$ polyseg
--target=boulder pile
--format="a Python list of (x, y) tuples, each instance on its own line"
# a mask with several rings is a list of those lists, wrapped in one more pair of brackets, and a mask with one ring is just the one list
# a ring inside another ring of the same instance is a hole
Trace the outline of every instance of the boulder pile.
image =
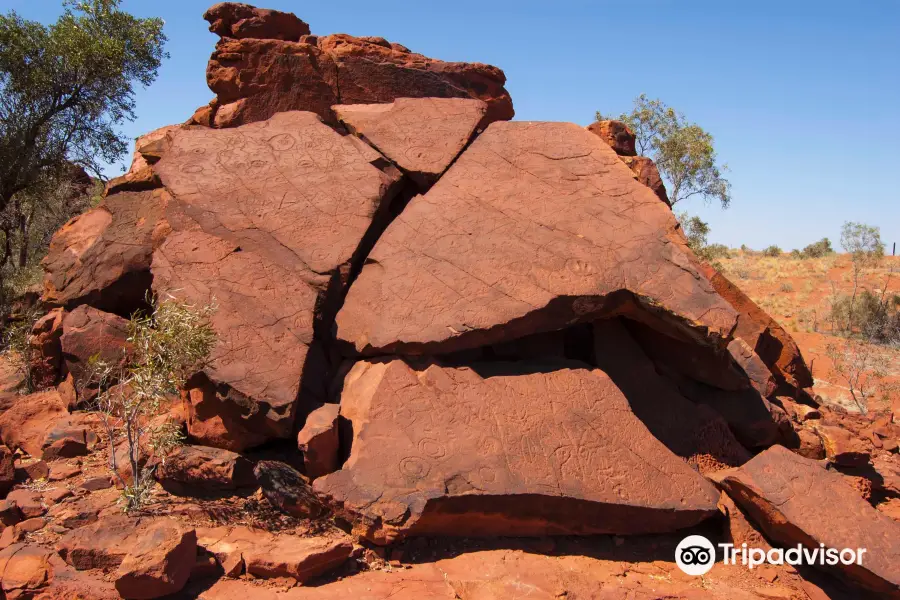
[[(12, 490), (1, 508), (0, 585), (7, 598), (156, 598), (195, 586), (193, 598), (267, 597), (254, 578), (296, 583), (340, 574), (328, 584), (276, 594), (277, 598), (386, 597), (507, 598), (526, 585), (542, 598), (579, 597), (602, 586), (604, 597), (801, 598), (842, 589), (900, 596), (900, 524), (878, 505), (900, 502), (899, 428), (890, 415), (866, 423), (819, 406), (811, 394), (812, 376), (790, 334), (689, 248), (652, 159), (636, 156), (634, 136), (622, 122), (604, 121), (590, 125), (516, 121), (502, 70), (490, 65), (442, 62), (378, 37), (317, 36), (293, 14), (225, 2), (203, 15), (220, 38), (205, 74), (215, 98), (184, 123), (140, 137), (129, 173), (109, 182), (103, 202), (57, 231), (44, 263), (46, 316), (35, 325), (31, 357), (47, 390), (27, 396), (4, 393), (0, 406), (0, 490)], [(161, 508), (138, 519), (116, 515), (109, 478), (96, 481), (106, 434), (86, 411), (91, 391), (77, 384), (84, 364), (95, 355), (112, 359), (128, 344), (126, 320), (155, 296), (217, 307), (211, 318), (217, 341), (207, 366), (191, 377), (170, 409), (189, 441), (155, 467)], [(740, 567), (715, 567), (705, 585), (674, 570), (674, 548), (685, 530), (789, 544), (866, 545), (879, 557), (866, 566), (812, 575), (785, 566), (750, 584)], [(267, 532), (224, 516), (235, 501), (271, 508)], [(481, 538), (478, 557), (447, 546), (449, 538)], [(72, 483), (46, 491), (26, 482), (48, 479)]]

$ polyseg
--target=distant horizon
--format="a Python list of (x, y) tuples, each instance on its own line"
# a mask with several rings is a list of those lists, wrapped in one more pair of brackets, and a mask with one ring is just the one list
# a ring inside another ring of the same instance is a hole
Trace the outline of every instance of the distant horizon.
[[(595, 111), (614, 116), (630, 110), (632, 99), (642, 93), (662, 100), (714, 135), (720, 160), (729, 165), (734, 204), (727, 210), (693, 199), (675, 206), (710, 222), (710, 242), (738, 248), (743, 244), (757, 251), (774, 244), (788, 252), (827, 237), (839, 252), (841, 225), (848, 220), (879, 226), (888, 256), (900, 236), (900, 195), (892, 177), (900, 156), (895, 141), (900, 135), (900, 72), (893, 63), (900, 54), (900, 3), (882, 0), (855, 7), (835, 2), (755, 3), (751, 6), (725, 6), (706, 0), (685, 7), (669, 0), (650, 0), (638, 13), (627, 3), (603, 2), (599, 7), (576, 1), (557, 6), (503, 2), (485, 4), (464, 0), (447, 5), (423, 5), (407, 0), (385, 6), (351, 0), (340, 9), (283, 0), (269, 0), (255, 5), (293, 12), (320, 34), (380, 35), (434, 59), (490, 63), (504, 69), (518, 120), (592, 123)], [(165, 20), (171, 58), (163, 63), (157, 82), (136, 94), (138, 120), (121, 128), (132, 139), (164, 125), (183, 122), (213, 96), (205, 84), (205, 65), (218, 37), (208, 32), (201, 15), (214, 2), (198, 0), (163, 0), (153, 3), (124, 0), (122, 8), (139, 16), (159, 16)], [(0, 12), (15, 10), (24, 17), (50, 24), (62, 12), (61, 0), (0, 0)], [(107, 170), (108, 177), (122, 173), (121, 164)]]

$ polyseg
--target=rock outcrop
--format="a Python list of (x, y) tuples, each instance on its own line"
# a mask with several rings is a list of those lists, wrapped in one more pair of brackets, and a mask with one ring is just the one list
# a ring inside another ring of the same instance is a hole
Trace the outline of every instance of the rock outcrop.
[(377, 543), (387, 543), (406, 535), (527, 535), (661, 532), (694, 525), (714, 511), (718, 495), (704, 479), (659, 443), (632, 413), (624, 396), (606, 374), (570, 364), (560, 366), (497, 363), (458, 370), (431, 366), (417, 372), (401, 360), (380, 363), (360, 362), (348, 373), (341, 400), (341, 415), (353, 425), (351, 456), (341, 470), (314, 481), (314, 489), (360, 524), (359, 532)]
[(281, 111), (310, 110), (330, 122), (336, 122), (331, 106), (338, 104), (364, 104), (389, 103), (398, 98), (475, 98), (488, 103), (483, 123), (513, 118), (512, 100), (504, 87), (506, 77), (499, 68), (478, 63), (445, 62), (414, 53), (400, 44), (376, 37), (357, 37), (341, 34), (320, 37), (302, 34), (309, 29), (301, 20), (273, 11), (263, 11), (234, 3), (221, 3), (203, 15), (211, 23), (210, 30), (222, 37), (210, 59), (207, 69), (207, 83), (216, 96), (209, 106), (198, 110), (192, 121), (215, 127), (230, 127), (267, 119)]
[[(7, 597), (160, 597), (174, 594), (218, 600), (253, 597), (494, 598), (541, 597), (801, 598), (812, 585), (797, 570), (770, 569), (759, 584), (738, 567), (718, 567), (702, 580), (686, 580), (671, 564), (671, 553), (686, 529), (759, 544), (865, 544), (896, 563), (893, 520), (900, 494), (896, 424), (853, 418), (814, 405), (810, 372), (791, 336), (743, 293), (692, 253), (670, 207), (659, 169), (637, 154), (634, 136), (622, 122), (601, 121), (586, 128), (567, 123), (515, 122), (502, 70), (480, 63), (442, 63), (379, 37), (318, 36), (295, 14), (222, 2), (204, 15), (220, 39), (207, 67), (207, 82), (217, 97), (184, 124), (161, 128), (138, 139), (130, 171), (109, 182), (102, 204), (65, 224), (50, 242), (43, 299), (50, 312), (35, 327), (31, 361), (42, 384), (59, 388), (30, 396), (15, 396), (13, 378), (0, 396), (0, 483), (0, 565), (17, 560), (14, 579), (0, 581)], [(117, 486), (133, 484), (122, 442), (112, 444), (122, 479), (112, 478), (96, 448), (107, 448), (107, 433), (89, 413), (78, 379), (91, 356), (117, 361), (127, 346), (126, 320), (155, 298), (208, 307), (216, 340), (211, 354), (148, 427), (169, 419), (184, 424), (189, 444), (146, 460), (159, 484), (146, 491), (154, 517), (119, 515)], [(896, 595), (896, 573), (881, 559), (844, 572), (853, 586)], [(198, 518), (223, 524), (195, 530)], [(825, 458), (828, 469), (798, 455)]]

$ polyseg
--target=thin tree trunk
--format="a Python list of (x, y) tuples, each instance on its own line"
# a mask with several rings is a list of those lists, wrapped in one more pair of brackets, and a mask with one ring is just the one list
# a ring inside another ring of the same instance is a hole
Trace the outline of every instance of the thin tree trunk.
[(29, 242), (28, 237), (28, 221), (24, 215), (19, 215), (19, 226), (20, 244), (18, 262), (18, 266), (21, 268), (27, 267)]

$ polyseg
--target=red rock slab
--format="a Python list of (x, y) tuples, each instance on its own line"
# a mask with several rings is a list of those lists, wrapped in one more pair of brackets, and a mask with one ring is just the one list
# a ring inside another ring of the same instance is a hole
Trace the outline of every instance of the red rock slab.
[(236, 453), (226, 450), (201, 446), (183, 445), (171, 452), (155, 471), (155, 477), (165, 487), (180, 493), (209, 493), (210, 491), (233, 490), (243, 487), (255, 485), (256, 481), (253, 475), (253, 466), (250, 461)]
[(358, 362), (346, 377), (341, 400), (341, 415), (352, 423), (353, 437), (350, 457), (341, 470), (316, 480), (312, 488), (356, 524), (355, 531), (380, 544), (408, 535), (474, 536), (661, 532), (693, 525), (714, 513), (717, 495), (703, 478), (661, 444), (632, 413), (624, 396), (605, 373), (579, 368), (530, 372), (520, 363), (497, 363), (494, 367), (508, 372), (484, 378), (471, 368), (454, 369), (431, 366), (417, 372), (401, 360), (380, 363)]
[(415, 197), (379, 239), (337, 317), (337, 337), (362, 354), (406, 353), (446, 353), (500, 342), (618, 314), (655, 314), (686, 337), (701, 343), (720, 344), (730, 333), (738, 317), (730, 305), (718, 296), (680, 234), (673, 213), (637, 181), (608, 145), (580, 126), (564, 123), (496, 122), (480, 135), (426, 195)]
[(812, 376), (796, 343), (787, 331), (783, 328), (736, 286), (710, 265), (703, 265), (703, 271), (716, 290), (738, 313), (738, 320), (734, 335), (742, 339), (760, 358), (769, 368), (779, 384), (787, 387), (788, 391), (811, 387), (813, 383)]
[(724, 466), (738, 466), (749, 460), (750, 454), (735, 438), (725, 421), (712, 409), (692, 402), (680, 394), (674, 384), (658, 374), (654, 365), (620, 319), (596, 321), (593, 326), (595, 364), (610, 377), (625, 396), (633, 412), (659, 441), (674, 453), (705, 472), (707, 468), (718, 469)]
[(851, 467), (864, 465), (868, 463), (870, 459), (869, 449), (864, 442), (854, 436), (847, 430), (841, 427), (829, 425), (815, 424), (814, 431), (821, 438), (827, 459), (838, 465)]
[(861, 564), (826, 566), (820, 568), (840, 572), (863, 587), (890, 597), (900, 597), (900, 525), (871, 506), (847, 482), (843, 475), (825, 469), (818, 463), (795, 454), (780, 446), (773, 446), (742, 466), (715, 474), (714, 479), (761, 529), (767, 538), (786, 546), (794, 546), (799, 543), (809, 548), (818, 548), (821, 543), (830, 549), (863, 548), (867, 550)]
[(41, 457), (45, 441), (48, 435), (56, 426), (58, 421), (68, 416), (64, 403), (56, 390), (52, 390), (15, 398), (14, 404), (0, 415), (0, 441), (11, 449), (20, 449), (33, 457)]
[(298, 449), (302, 452), (303, 456), (305, 474), (312, 479), (319, 477), (337, 470), (340, 465), (340, 445), (338, 427), (339, 405), (335, 404), (325, 404), (310, 413), (298, 434)]
[[(169, 296), (200, 306), (212, 304), (217, 308), (211, 317), (211, 324), (217, 335), (210, 359), (203, 372), (222, 392), (228, 403), (239, 405), (246, 416), (243, 426), (259, 435), (255, 439), (290, 436), (303, 373), (313, 342), (314, 311), (319, 294), (307, 283), (311, 275), (273, 263), (260, 254), (246, 250), (229, 241), (198, 231), (183, 231), (171, 234), (155, 253), (153, 263), (154, 289), (161, 298)], [(193, 418), (189, 423), (189, 434), (197, 421)]]
[(123, 598), (138, 600), (150, 600), (178, 592), (185, 586), (195, 562), (197, 553), (196, 532), (171, 519), (160, 519), (151, 524), (135, 538), (116, 573), (115, 587)]
[(171, 198), (166, 190), (156, 189), (149, 191), (120, 193), (107, 197), (101, 205), (72, 219), (53, 235), (48, 253), (41, 264), (45, 272), (43, 300), (50, 304), (71, 306), (87, 303), (101, 310), (125, 314), (144, 303), (150, 284), (149, 270), (153, 248), (168, 232), (169, 226), (164, 217), (165, 207)]
[(318, 38), (318, 47), (329, 55), (337, 68), (340, 104), (365, 104), (391, 102), (397, 98), (407, 97), (420, 98), (475, 98), (483, 101), (489, 106), (481, 127), (495, 121), (511, 119), (514, 115), (512, 100), (504, 85), (507, 79), (500, 68), (482, 63), (446, 62), (415, 53), (401, 45), (379, 38), (356, 37), (345, 34), (337, 34)]
[(198, 222), (204, 231), (262, 255), (275, 263), (324, 275), (350, 260), (371, 225), (378, 208), (389, 203), (398, 176), (387, 174), (371, 164), (356, 145), (327, 126), (314, 114), (307, 112), (279, 113), (267, 121), (225, 130), (198, 128), (183, 129), (170, 133), (168, 148), (154, 169), (188, 215)]
[(50, 564), (51, 550), (37, 546), (33, 546), (22, 544), (14, 544), (0, 551), (0, 587), (5, 594), (4, 598), (14, 598), (29, 597), (41, 588), (46, 586), (53, 578), (53, 568)]
[(232, 528), (202, 529), (198, 531), (198, 544), (215, 555), (224, 569), (226, 576), (236, 577), (244, 571), (257, 578), (269, 578), (290, 577), (302, 583), (314, 577), (325, 573), (341, 565), (349, 558), (353, 548), (350, 538), (342, 534), (308, 538), (286, 535), (274, 535), (266, 531), (240, 526)]
[(0, 445), (0, 498), (5, 498), (8, 491), (12, 488), (15, 483), (15, 462), (13, 454), (5, 445)]
[(204, 13), (203, 18), (210, 23), (209, 30), (214, 33), (223, 37), (238, 38), (248, 38), (279, 39), (297, 41), (301, 36), (310, 34), (309, 26), (293, 14), (275, 10), (257, 8), (247, 4), (231, 2), (216, 3)]
[(455, 98), (399, 98), (389, 104), (339, 105), (332, 107), (339, 120), (354, 134), (363, 138), (412, 177), (422, 190), (427, 190), (449, 166), (469, 142), (486, 112), (488, 106), (480, 100)]

